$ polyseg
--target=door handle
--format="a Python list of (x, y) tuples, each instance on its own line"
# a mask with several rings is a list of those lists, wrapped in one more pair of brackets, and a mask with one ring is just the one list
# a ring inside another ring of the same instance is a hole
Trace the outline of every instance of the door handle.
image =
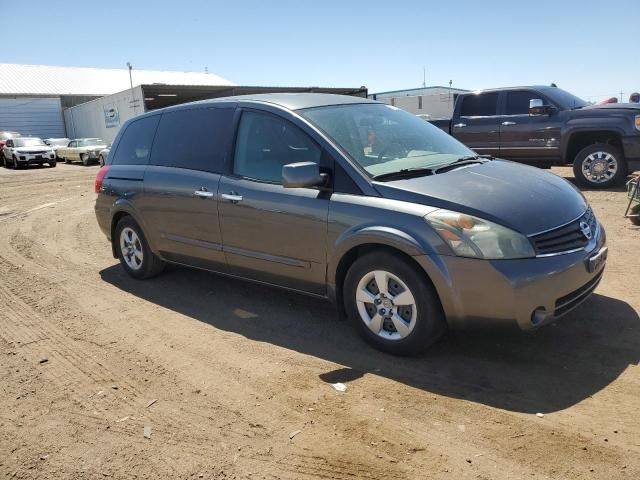
[(508, 126), (515, 125), (518, 123), (511, 121), (506, 121), (502, 122), (503, 127), (504, 126)]
[(202, 198), (211, 198), (215, 195), (213, 194), (215, 193), (207, 191), (203, 189), (198, 190), (194, 191), (194, 195), (199, 197)]
[(468, 125), (464, 123), (458, 123), (453, 125), (454, 127), (459, 128), (465, 127)]
[(229, 193), (225, 193), (221, 194), (221, 198), (225, 200), (227, 200), (233, 203), (237, 203), (241, 201), (242, 201), (243, 197), (242, 196), (235, 193), (236, 192), (233, 192)]

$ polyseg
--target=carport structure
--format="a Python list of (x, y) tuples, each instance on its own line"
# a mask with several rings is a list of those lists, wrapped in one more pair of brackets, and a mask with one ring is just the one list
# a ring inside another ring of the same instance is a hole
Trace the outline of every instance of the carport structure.
[(367, 87), (349, 88), (299, 87), (275, 87), (253, 86), (230, 86), (226, 85), (216, 86), (180, 85), (147, 84), (149, 85), (140, 85), (143, 94), (144, 110), (149, 111), (174, 105), (201, 100), (238, 95), (246, 95), (266, 93), (303, 93), (307, 92), (320, 93), (327, 93), (356, 96), (367, 98)]

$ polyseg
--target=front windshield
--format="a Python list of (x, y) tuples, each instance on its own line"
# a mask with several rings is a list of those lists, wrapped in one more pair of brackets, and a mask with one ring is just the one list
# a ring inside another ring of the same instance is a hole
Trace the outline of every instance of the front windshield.
[(21, 147), (42, 146), (46, 146), (43, 141), (39, 138), (35, 138), (31, 137), (32, 138), (19, 138), (13, 139), (14, 145), (17, 147)]
[(50, 139), (49, 141), (49, 145), (54, 146), (67, 146), (69, 142), (69, 140), (67, 139)]
[(84, 140), (80, 140), (78, 144), (78, 146), (82, 147), (95, 146), (101, 146), (105, 147), (106, 145), (103, 140), (99, 139), (86, 139)]
[(431, 168), (451, 163), (462, 157), (476, 155), (471, 150), (438, 128), (412, 114), (392, 106), (375, 103), (318, 107), (301, 110), (300, 114), (327, 134), (355, 161), (372, 177), (407, 169)]
[(582, 99), (562, 89), (558, 88), (550, 88), (543, 91), (546, 95), (563, 109), (569, 109), (582, 108), (589, 105), (588, 103)]

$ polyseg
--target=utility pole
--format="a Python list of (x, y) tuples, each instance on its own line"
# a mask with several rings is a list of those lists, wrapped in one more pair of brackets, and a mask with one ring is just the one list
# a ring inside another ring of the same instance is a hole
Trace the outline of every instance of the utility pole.
[(623, 103), (624, 102), (623, 97), (624, 92), (621, 89), (620, 94), (620, 103)]
[(134, 97), (134, 93), (132, 79), (132, 70), (133, 68), (131, 63), (127, 62), (126, 64), (128, 68), (130, 80), (130, 84), (132, 103), (134, 111), (134, 116), (138, 115), (137, 114), (136, 109), (136, 101)]
[(423, 80), (422, 87), (425, 88), (426, 88), (426, 68), (427, 67), (423, 66)]
[(449, 105), (451, 109), (452, 107), (451, 96), (452, 80), (449, 80)]

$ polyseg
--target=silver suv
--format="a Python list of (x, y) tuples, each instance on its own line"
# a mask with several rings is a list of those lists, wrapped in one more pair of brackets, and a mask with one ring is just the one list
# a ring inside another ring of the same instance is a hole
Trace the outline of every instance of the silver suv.
[(565, 180), (539, 169), (479, 155), (427, 122), (397, 108), (361, 98), (321, 94), (275, 94), (223, 98), (157, 110), (128, 121), (119, 132), (107, 161), (96, 176), (96, 215), (101, 229), (111, 241), (113, 254), (131, 276), (143, 279), (159, 274), (166, 263), (186, 265), (327, 298), (352, 320), (363, 337), (379, 349), (396, 354), (413, 354), (436, 342), (449, 327), (488, 323), (515, 324), (522, 329), (536, 328), (563, 315), (586, 299), (600, 282), (606, 258), (605, 233), (581, 193)]

